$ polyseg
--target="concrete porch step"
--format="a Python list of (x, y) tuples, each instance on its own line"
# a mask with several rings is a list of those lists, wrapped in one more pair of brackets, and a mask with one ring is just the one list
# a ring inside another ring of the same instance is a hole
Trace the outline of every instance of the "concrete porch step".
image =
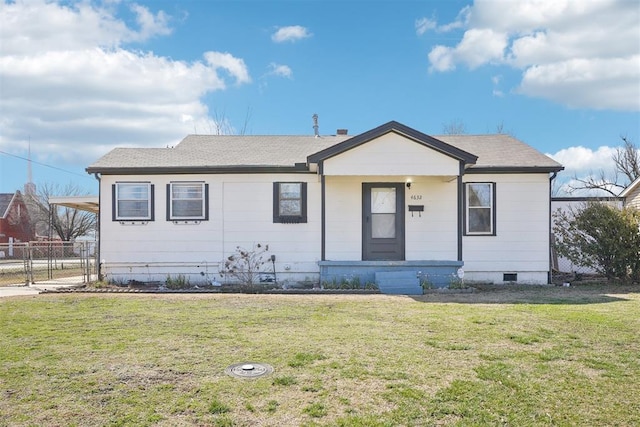
[(417, 271), (394, 271), (390, 272), (375, 272), (375, 282), (382, 293), (387, 294), (412, 295), (423, 295), (423, 290), (417, 276)]

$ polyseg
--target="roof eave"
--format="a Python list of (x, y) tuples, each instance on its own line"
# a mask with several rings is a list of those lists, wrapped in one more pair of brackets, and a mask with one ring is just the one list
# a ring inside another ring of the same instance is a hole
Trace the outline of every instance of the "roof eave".
[(198, 166), (186, 167), (164, 166), (140, 167), (100, 167), (91, 166), (86, 168), (86, 172), (90, 174), (99, 173), (105, 175), (150, 175), (173, 174), (197, 174), (201, 173), (212, 174), (242, 174), (283, 173), (310, 173), (306, 165), (297, 163), (293, 166), (263, 165), (240, 165), (218, 166)]
[(623, 190), (619, 195), (619, 197), (623, 197), (624, 198), (635, 189), (635, 187), (639, 186), (640, 184), (640, 177), (638, 177), (624, 189)]
[(496, 174), (519, 173), (552, 173), (564, 170), (564, 166), (473, 166), (465, 170), (465, 173), (485, 174), (498, 173)]

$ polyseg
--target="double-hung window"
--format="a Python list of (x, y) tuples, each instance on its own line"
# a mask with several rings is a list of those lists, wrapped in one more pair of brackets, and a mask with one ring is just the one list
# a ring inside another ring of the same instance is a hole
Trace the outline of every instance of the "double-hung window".
[(303, 182), (275, 182), (273, 190), (273, 223), (307, 223), (307, 184)]
[(465, 234), (470, 235), (496, 235), (496, 229), (495, 224), (496, 220), (495, 207), (495, 183), (467, 183), (465, 186), (465, 203), (466, 207), (465, 230)]
[(189, 221), (208, 220), (208, 185), (202, 182), (172, 182), (167, 185), (167, 220), (174, 221)]
[(112, 216), (114, 221), (153, 221), (154, 217), (154, 198), (153, 185), (147, 182), (120, 182), (112, 185)]

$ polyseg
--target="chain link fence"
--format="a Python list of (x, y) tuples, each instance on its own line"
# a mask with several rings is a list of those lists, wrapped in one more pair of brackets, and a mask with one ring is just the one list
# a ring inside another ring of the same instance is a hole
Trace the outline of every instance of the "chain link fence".
[(594, 269), (590, 267), (575, 264), (572, 261), (557, 254), (555, 247), (555, 236), (552, 235), (551, 240), (552, 244), (551, 248), (552, 262), (552, 283), (559, 284), (590, 279), (603, 279), (603, 276)]
[(80, 277), (84, 283), (88, 282), (97, 274), (96, 241), (63, 242), (59, 241), (35, 241), (26, 243), (18, 243), (0, 244), (0, 286), (37, 283), (44, 281), (72, 277)]

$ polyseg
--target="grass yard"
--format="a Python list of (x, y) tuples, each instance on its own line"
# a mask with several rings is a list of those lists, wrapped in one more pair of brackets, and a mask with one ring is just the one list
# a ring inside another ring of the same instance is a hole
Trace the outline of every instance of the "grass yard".
[[(19, 268), (12, 271), (0, 270), (0, 287), (9, 285), (22, 284), (26, 283), (26, 274), (23, 268)], [(68, 277), (83, 276), (87, 269), (81, 267), (81, 266), (72, 264), (71, 266), (61, 267), (57, 267), (52, 270), (52, 276), (56, 279)], [(46, 265), (33, 269), (33, 279), (35, 283), (45, 281), (49, 279), (49, 274)]]
[[(375, 295), (208, 295), (80, 294), (6, 298), (0, 301), (0, 426), (96, 426), (181, 426), (358, 426), (489, 425), (625, 426), (640, 425), (640, 295), (637, 288), (587, 286), (566, 288), (490, 288), (474, 294), (431, 294), (416, 298)], [(226, 366), (246, 361), (263, 362), (275, 367), (272, 375), (248, 381), (224, 375)]]

